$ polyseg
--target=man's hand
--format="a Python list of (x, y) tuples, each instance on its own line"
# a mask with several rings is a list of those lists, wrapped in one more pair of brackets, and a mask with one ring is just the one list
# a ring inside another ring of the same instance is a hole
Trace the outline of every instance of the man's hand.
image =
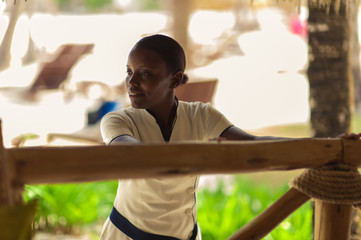
[(357, 134), (353, 133), (345, 133), (340, 135), (339, 134), (338, 138), (347, 139), (359, 140), (361, 136), (361, 133)]
[(215, 141), (220, 142), (228, 140), (227, 138), (223, 137), (219, 137), (217, 138), (207, 139), (210, 141)]

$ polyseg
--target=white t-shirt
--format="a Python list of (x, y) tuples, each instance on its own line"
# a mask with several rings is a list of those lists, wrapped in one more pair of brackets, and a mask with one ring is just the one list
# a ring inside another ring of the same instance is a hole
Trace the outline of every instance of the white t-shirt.
[[(162, 178), (153, 178), (130, 180), (120, 180), (114, 206), (117, 210), (134, 225), (138, 228), (146, 232), (162, 235), (170, 236), (181, 239), (188, 239), (192, 234), (193, 227), (196, 222), (196, 191), (198, 184), (199, 176), (180, 176), (182, 177)], [(179, 101), (176, 118), (172, 133), (169, 142), (173, 142), (191, 140), (207, 140), (211, 138), (219, 137), (222, 132), (232, 125), (223, 115), (209, 104), (194, 102), (190, 103)], [(130, 107), (119, 111), (109, 113), (101, 120), (101, 131), (105, 143), (108, 143), (115, 138), (121, 135), (130, 135), (137, 139), (143, 143), (165, 143), (160, 129), (153, 116), (143, 109), (137, 109)], [(101, 239), (130, 239), (115, 227), (108, 218), (103, 228)]]

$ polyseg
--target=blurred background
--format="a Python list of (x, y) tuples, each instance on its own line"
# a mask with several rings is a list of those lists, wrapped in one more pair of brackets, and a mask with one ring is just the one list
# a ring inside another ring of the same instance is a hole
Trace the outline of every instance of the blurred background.
[[(126, 107), (129, 103), (122, 84), (125, 77), (127, 56), (131, 48), (138, 39), (149, 34), (160, 33), (172, 36), (181, 43), (187, 53), (187, 71), (191, 82), (216, 80), (216, 86), (211, 91), (210, 101), (235, 125), (254, 134), (294, 137), (310, 137), (309, 86), (306, 73), (308, 65), (307, 23), (308, 9), (303, 1), (234, 0), (41, 0), (17, 1), (0, 1), (0, 101), (0, 114), (5, 147), (83, 145), (102, 144), (99, 132), (99, 121), (106, 112)], [(288, 188), (287, 183), (298, 171), (291, 172), (246, 174), (239, 176), (202, 176), (199, 196), (199, 221), (202, 229), (203, 239), (225, 239), (283, 194)], [(36, 232), (35, 239), (98, 239), (102, 223), (109, 214), (116, 191), (116, 181), (105, 182), (59, 185), (26, 186), (25, 199), (39, 198), (38, 212), (34, 226)], [(310, 205), (305, 205), (277, 228), (265, 239), (312, 239), (312, 211)], [(356, 113), (353, 126), (355, 131), (361, 128), (356, 123), (359, 117)]]
[[(49, 133), (72, 133), (86, 126), (88, 122), (88, 113), (97, 108), (96, 103), (103, 101), (117, 101), (121, 106), (127, 104), (127, 98), (119, 94), (109, 94), (108, 88), (116, 88), (125, 78), (125, 67), (129, 50), (139, 38), (148, 34), (161, 33), (173, 36), (183, 45), (187, 53), (187, 72), (191, 75), (191, 79), (218, 79), (213, 100), (214, 105), (236, 125), (245, 130), (252, 130), (274, 125), (294, 123), (306, 123), (308, 119), (308, 84), (304, 74), (307, 66), (307, 55), (306, 28), (307, 8), (290, 3), (268, 5), (264, 2), (254, 2), (229, 0), (225, 1), (152, 1), (140, 0), (98, 1), (94, 0), (74, 1), (39, 1), (34, 0), (26, 2), (18, 1), (15, 6), (9, 1), (1, 2), (0, 31), (0, 39), (4, 37), (12, 15), (18, 11), (11, 41), (9, 66), (0, 73), (0, 114), (3, 124), (3, 133), (6, 146), (11, 146), (11, 139), (25, 133), (39, 135), (38, 141), (28, 141), (26, 145), (45, 144), (45, 136)], [(94, 44), (91, 52), (79, 54), (73, 65), (67, 67), (64, 79), (58, 81), (54, 87), (41, 85), (39, 75), (44, 68), (44, 63), (55, 57), (65, 44)], [(188, 15), (187, 22), (183, 19)]]

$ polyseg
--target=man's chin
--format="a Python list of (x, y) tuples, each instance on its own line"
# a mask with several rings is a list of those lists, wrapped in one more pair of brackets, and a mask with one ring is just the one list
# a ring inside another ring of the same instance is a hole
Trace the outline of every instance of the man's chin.
[(133, 103), (131, 103), (131, 106), (136, 109), (145, 109), (146, 107), (144, 105)]

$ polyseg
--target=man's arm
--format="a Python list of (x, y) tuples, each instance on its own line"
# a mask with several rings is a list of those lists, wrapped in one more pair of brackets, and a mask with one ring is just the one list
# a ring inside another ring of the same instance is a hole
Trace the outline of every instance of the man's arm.
[(112, 145), (128, 143), (133, 143), (137, 144), (141, 143), (140, 141), (129, 135), (121, 135), (117, 137), (110, 141), (111, 142), (107, 145)]
[(256, 136), (248, 133), (242, 130), (237, 127), (233, 126), (232, 126), (228, 128), (220, 135), (221, 140), (222, 139), (229, 140), (283, 140), (288, 138), (279, 137), (265, 136)]

